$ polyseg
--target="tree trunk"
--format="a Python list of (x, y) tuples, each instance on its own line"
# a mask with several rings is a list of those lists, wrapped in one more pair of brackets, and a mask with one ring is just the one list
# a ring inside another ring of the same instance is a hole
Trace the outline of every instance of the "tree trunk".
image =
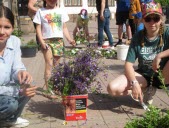
[(11, 0), (12, 4), (12, 8), (11, 9), (14, 15), (15, 20), (14, 18), (15, 22), (15, 28), (19, 28), (19, 21), (18, 17), (19, 19), (18, 14), (18, 5), (17, 7), (18, 3), (17, 5), (17, 0)]

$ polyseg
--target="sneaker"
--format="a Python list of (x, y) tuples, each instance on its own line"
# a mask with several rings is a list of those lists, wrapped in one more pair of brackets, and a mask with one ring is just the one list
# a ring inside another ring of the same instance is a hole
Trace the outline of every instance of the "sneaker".
[(153, 97), (155, 94), (157, 89), (154, 87), (147, 87), (147, 88), (143, 93), (144, 97), (143, 98), (143, 102), (149, 104), (150, 106), (153, 102)]
[(122, 41), (118, 41), (114, 46), (116, 47), (118, 45), (122, 45), (124, 43)]
[(109, 49), (114, 50), (115, 50), (115, 47), (114, 46), (110, 46)]
[(28, 126), (29, 125), (29, 121), (20, 117), (18, 117), (16, 123), (15, 121), (14, 127), (22, 128)]

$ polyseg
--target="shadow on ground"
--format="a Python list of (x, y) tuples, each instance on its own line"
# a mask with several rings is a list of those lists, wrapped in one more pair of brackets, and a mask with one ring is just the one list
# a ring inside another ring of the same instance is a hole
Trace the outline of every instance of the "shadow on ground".
[[(112, 97), (108, 94), (96, 94), (93, 93), (89, 94), (89, 100), (91, 100), (91, 104), (88, 105), (88, 108), (94, 110), (109, 110), (116, 113), (120, 114), (121, 113), (133, 114), (133, 112), (132, 111), (137, 108), (138, 109), (142, 109), (142, 108), (139, 104), (139, 103), (133, 100), (132, 99), (130, 96), (118, 97)], [(126, 108), (128, 109), (123, 109)]]

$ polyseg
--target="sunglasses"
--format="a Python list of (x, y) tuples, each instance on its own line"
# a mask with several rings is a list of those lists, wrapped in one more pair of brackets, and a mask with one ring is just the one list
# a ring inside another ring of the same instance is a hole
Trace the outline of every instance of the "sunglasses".
[(154, 15), (156, 16), (148, 16), (144, 18), (145, 22), (151, 22), (153, 20), (155, 22), (159, 22), (160, 20), (160, 16), (158, 15)]

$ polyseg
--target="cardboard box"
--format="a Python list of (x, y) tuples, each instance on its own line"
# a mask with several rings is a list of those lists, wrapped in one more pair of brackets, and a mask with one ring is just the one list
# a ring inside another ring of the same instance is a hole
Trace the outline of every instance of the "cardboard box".
[(64, 96), (63, 99), (63, 103), (65, 107), (64, 106), (65, 111), (64, 109), (65, 120), (68, 121), (84, 120), (86, 120), (87, 106), (87, 101), (88, 95), (73, 95), (71, 96)]

